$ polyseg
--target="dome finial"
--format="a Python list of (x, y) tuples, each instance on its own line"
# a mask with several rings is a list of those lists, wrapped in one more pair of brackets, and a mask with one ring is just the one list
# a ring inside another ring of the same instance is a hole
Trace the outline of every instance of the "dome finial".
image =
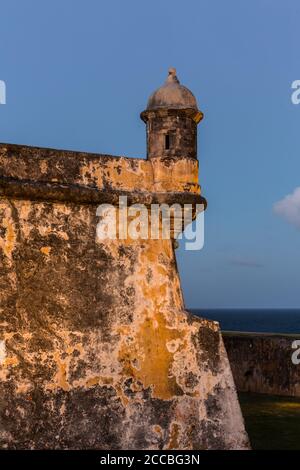
[(150, 97), (148, 101), (147, 107), (147, 111), (151, 110), (164, 109), (174, 109), (178, 110), (183, 109), (190, 109), (198, 111), (197, 103), (195, 98), (191, 91), (180, 83), (177, 77), (175, 68), (171, 67), (168, 70), (168, 76), (164, 84), (155, 91)]
[(166, 83), (179, 83), (179, 81), (176, 74), (176, 68), (172, 67), (171, 66), (168, 70), (168, 76), (166, 81), (168, 82)]

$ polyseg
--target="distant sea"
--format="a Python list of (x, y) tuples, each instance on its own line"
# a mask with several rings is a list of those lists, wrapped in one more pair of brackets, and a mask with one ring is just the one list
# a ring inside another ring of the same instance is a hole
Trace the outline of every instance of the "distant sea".
[(223, 331), (261, 332), (274, 333), (279, 333), (300, 334), (300, 309), (204, 309), (187, 309), (198, 316), (218, 321)]

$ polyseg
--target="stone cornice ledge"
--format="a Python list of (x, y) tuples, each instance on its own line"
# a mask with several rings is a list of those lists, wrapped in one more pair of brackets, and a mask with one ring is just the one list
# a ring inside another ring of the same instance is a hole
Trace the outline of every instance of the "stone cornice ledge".
[(50, 202), (65, 202), (85, 204), (99, 204), (106, 203), (118, 206), (120, 196), (127, 196), (127, 201), (128, 205), (137, 204), (142, 204), (149, 206), (152, 204), (160, 204), (165, 203), (171, 205), (177, 203), (181, 205), (186, 204), (203, 204), (206, 210), (207, 203), (205, 198), (198, 194), (186, 192), (164, 192), (128, 191), (112, 189), (108, 187), (100, 191), (98, 188), (76, 184), (66, 184), (51, 182), (46, 182), (18, 179), (0, 175), (0, 197), (7, 196), (18, 199)]

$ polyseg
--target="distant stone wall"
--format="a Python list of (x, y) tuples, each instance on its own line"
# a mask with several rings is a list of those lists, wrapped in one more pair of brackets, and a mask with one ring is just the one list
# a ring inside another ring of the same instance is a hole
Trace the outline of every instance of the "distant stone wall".
[(251, 392), (300, 397), (300, 365), (293, 364), (292, 359), (292, 355), (295, 351), (292, 347), (293, 340), (300, 339), (300, 336), (252, 333), (224, 332), (223, 337), (230, 363), (237, 390)]

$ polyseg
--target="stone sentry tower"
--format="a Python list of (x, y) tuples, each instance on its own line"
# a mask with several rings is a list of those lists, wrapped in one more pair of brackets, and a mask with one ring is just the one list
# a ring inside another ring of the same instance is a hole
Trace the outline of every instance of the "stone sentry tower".
[(170, 68), (166, 83), (153, 93), (149, 100), (147, 109), (141, 113), (141, 117), (147, 125), (147, 157), (151, 159), (159, 157), (188, 158), (197, 158), (197, 125), (204, 116), (198, 109), (196, 99), (190, 90), (180, 84), (174, 68)]
[(147, 125), (148, 156), (147, 160), (5, 144), (0, 145), (0, 447), (15, 449), (241, 449), (249, 447), (230, 368), (218, 324), (185, 312), (172, 240), (158, 239), (100, 239), (95, 235), (98, 222), (97, 207), (102, 203), (110, 203), (119, 211), (119, 196), (127, 196), (128, 204), (143, 203), (148, 207), (152, 203), (205, 204), (198, 182), (198, 163), (196, 157), (196, 127), (202, 116), (192, 93), (178, 83), (175, 71), (171, 68), (166, 84), (155, 92), (141, 116)]

